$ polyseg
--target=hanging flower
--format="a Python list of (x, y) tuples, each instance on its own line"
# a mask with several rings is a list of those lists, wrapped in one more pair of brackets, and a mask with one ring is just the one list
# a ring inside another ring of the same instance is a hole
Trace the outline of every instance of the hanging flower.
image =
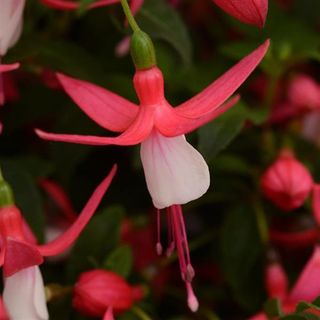
[(48, 319), (45, 302), (43, 283), (38, 267), (43, 261), (43, 256), (52, 256), (60, 254), (69, 247), (75, 241), (94, 213), (111, 182), (116, 172), (116, 166), (114, 166), (108, 176), (102, 181), (93, 194), (79, 216), (69, 228), (64, 233), (54, 240), (46, 244), (41, 245), (37, 245), (35, 238), (30, 235), (31, 231), (27, 226), (19, 210), (14, 204), (12, 192), (8, 184), (0, 177), (0, 241), (0, 263), (3, 267), (4, 279), (4, 301), (11, 320), (29, 319), (40, 320)]
[(115, 314), (119, 314), (130, 309), (133, 303), (141, 299), (143, 295), (141, 287), (131, 287), (122, 277), (111, 271), (100, 269), (96, 269), (84, 272), (80, 276), (75, 285), (73, 295), (73, 307), (82, 313), (82, 314), (94, 317), (101, 317), (106, 314), (109, 314), (109, 318)]
[(21, 34), (22, 30), (23, 16), (23, 12), (25, 4), (25, 0), (0, 0), (0, 9), (1, 7), (0, 16), (0, 57), (5, 55), (8, 49), (12, 47), (18, 40)]
[(261, 28), (264, 26), (268, 10), (268, 0), (213, 0), (216, 5), (217, 5), (226, 12), (232, 16), (245, 23), (255, 25)]
[(293, 153), (289, 150), (282, 150), (279, 155), (276, 161), (266, 170), (261, 179), (261, 185), (264, 195), (276, 205), (285, 211), (289, 211), (300, 207), (309, 195), (313, 185), (313, 180), (307, 168), (294, 157)]
[[(209, 169), (201, 154), (186, 141), (184, 134), (192, 131), (221, 115), (238, 101), (238, 96), (223, 104), (247, 78), (264, 56), (269, 44), (269, 40), (246, 57), (203, 91), (188, 101), (174, 109), (166, 100), (164, 96), (164, 83), (162, 73), (155, 65), (155, 58), (151, 41), (145, 33), (141, 33), (133, 37), (132, 48), (133, 56), (137, 70), (133, 80), (135, 89), (140, 101), (140, 107), (107, 90), (87, 82), (74, 79), (59, 73), (58, 77), (65, 90), (85, 113), (101, 126), (109, 130), (123, 133), (117, 137), (104, 137), (58, 134), (48, 133), (37, 129), (36, 133), (43, 139), (93, 145), (133, 145), (141, 143), (140, 153), (148, 189), (154, 205), (158, 210), (168, 208), (168, 221), (172, 234), (172, 240), (178, 251), (181, 273), (187, 287), (189, 306), (194, 311), (199, 307), (191, 287), (191, 282), (194, 275), (194, 271), (190, 263), (189, 252), (181, 207), (180, 205), (201, 197), (208, 189), (210, 182)], [(142, 47), (145, 52), (147, 59), (141, 58), (141, 50), (135, 46), (140, 41), (147, 41)], [(161, 252), (161, 244), (157, 242), (157, 252)]]

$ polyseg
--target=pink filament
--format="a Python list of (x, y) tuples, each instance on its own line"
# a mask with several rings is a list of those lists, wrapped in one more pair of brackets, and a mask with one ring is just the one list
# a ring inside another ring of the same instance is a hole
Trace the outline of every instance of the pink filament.
[[(167, 212), (168, 226), (168, 244), (167, 255), (171, 255), (175, 247), (176, 247), (178, 257), (179, 261), (180, 269), (182, 280), (186, 283), (186, 287), (188, 299), (188, 305), (191, 310), (195, 312), (198, 308), (198, 302), (196, 297), (193, 291), (191, 283), (195, 275), (194, 269), (191, 264), (188, 242), (185, 227), (185, 223), (181, 206), (179, 205), (173, 205), (168, 207), (166, 211)], [(157, 253), (159, 254), (158, 248), (160, 247), (162, 252), (162, 247), (160, 241), (160, 210), (157, 210)]]

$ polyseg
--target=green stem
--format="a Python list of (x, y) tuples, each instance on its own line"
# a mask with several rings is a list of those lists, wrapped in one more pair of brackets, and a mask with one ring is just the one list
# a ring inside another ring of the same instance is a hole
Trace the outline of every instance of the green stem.
[(131, 311), (136, 315), (142, 320), (152, 320), (141, 308), (135, 305), (131, 308)]
[(260, 237), (263, 244), (266, 245), (268, 244), (269, 236), (267, 219), (266, 218), (265, 213), (260, 204), (258, 202), (254, 204), (254, 209), (256, 217), (257, 225)]
[(121, 0), (121, 4), (125, 15), (127, 19), (130, 26), (134, 32), (140, 31), (140, 27), (138, 25), (135, 19), (132, 14), (131, 10), (128, 4), (127, 0)]
[(214, 313), (209, 309), (207, 308), (200, 308), (201, 313), (209, 320), (220, 320), (220, 318)]

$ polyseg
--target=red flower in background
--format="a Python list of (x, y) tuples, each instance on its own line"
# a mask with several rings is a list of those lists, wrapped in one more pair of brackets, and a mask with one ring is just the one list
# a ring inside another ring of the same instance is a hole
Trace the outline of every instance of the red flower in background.
[(264, 26), (268, 10), (268, 0), (213, 0), (213, 2), (226, 12), (232, 16), (245, 23), (255, 25), (261, 28)]
[(101, 317), (105, 315), (104, 319), (109, 320), (113, 319), (113, 313), (118, 314), (130, 309), (134, 302), (139, 301), (144, 294), (140, 286), (132, 287), (120, 276), (113, 272), (101, 269), (95, 269), (89, 271), (83, 272), (80, 276), (74, 287), (73, 296), (73, 307), (85, 315), (96, 317)]
[(280, 153), (276, 161), (269, 167), (267, 169), (261, 178), (261, 185), (264, 195), (277, 206), (286, 211), (290, 211), (301, 206), (308, 196), (313, 186), (313, 180), (307, 168), (295, 158), (292, 152), (288, 150), (282, 150)]

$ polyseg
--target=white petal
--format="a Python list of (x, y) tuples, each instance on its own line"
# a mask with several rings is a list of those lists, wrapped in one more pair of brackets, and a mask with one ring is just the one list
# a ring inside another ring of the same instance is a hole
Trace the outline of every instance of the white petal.
[(42, 277), (38, 266), (31, 266), (33, 267), (26, 268), (9, 277), (5, 278), (5, 282), (3, 296), (4, 303), (11, 320), (45, 320), (49, 319), (46, 303), (44, 287)]
[(22, 29), (23, 9), (24, 11), (25, 0), (0, 0), (0, 8), (1, 12), (0, 17), (0, 56), (5, 55), (7, 51), (10, 47), (14, 45), (20, 36)]
[(170, 137), (166, 137), (162, 135), (157, 131), (153, 131), (148, 139), (141, 143), (141, 148), (140, 152), (148, 189), (153, 201), (155, 207), (161, 209), (176, 204), (183, 204), (200, 197), (206, 192), (210, 184), (210, 178), (208, 166), (200, 153), (187, 142), (184, 136)]

